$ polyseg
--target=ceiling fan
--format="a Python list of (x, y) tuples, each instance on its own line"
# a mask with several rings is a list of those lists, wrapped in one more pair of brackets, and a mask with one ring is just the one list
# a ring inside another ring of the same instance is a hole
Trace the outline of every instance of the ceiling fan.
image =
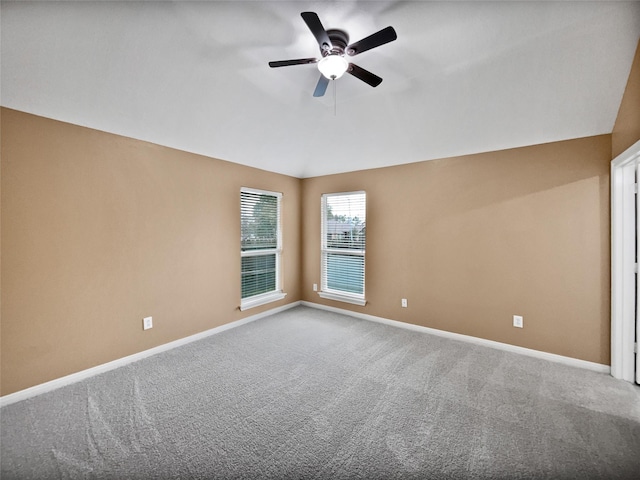
[(325, 94), (329, 81), (339, 78), (346, 72), (374, 87), (378, 86), (382, 82), (382, 78), (346, 60), (345, 55), (354, 56), (397, 39), (397, 35), (393, 27), (389, 26), (373, 34), (349, 45), (349, 36), (345, 31), (336, 29), (325, 30), (317, 14), (313, 12), (302, 12), (301, 16), (315, 37), (320, 47), (321, 58), (308, 58), (268, 62), (271, 68), (287, 66), (318, 63), (318, 68), (321, 74), (313, 94), (314, 97), (321, 97)]

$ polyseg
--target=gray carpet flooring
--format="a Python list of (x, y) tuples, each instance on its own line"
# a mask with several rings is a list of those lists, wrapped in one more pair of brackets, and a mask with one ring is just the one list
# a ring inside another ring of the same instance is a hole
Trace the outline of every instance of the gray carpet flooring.
[(640, 388), (602, 374), (305, 307), (297, 307), (1, 409), (1, 479), (91, 478), (352, 479), (640, 479)]

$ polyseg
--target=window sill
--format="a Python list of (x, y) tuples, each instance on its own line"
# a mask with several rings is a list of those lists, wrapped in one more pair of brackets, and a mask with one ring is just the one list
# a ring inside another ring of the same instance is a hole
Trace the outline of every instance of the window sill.
[(324, 292), (318, 292), (318, 295), (322, 298), (337, 301), (349, 303), (361, 306), (366, 306), (366, 301), (365, 299), (352, 296), (334, 293)]
[(240, 310), (243, 311), (266, 304), (280, 300), (286, 297), (286, 293), (280, 291), (275, 292), (271, 292), (264, 294), (258, 295), (241, 300)]

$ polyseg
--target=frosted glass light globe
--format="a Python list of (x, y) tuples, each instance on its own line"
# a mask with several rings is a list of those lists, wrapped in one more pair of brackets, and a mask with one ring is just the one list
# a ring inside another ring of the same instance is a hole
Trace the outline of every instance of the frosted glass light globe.
[(321, 60), (318, 64), (318, 68), (322, 75), (329, 79), (335, 79), (339, 78), (347, 71), (349, 64), (342, 56), (338, 55), (328, 55)]

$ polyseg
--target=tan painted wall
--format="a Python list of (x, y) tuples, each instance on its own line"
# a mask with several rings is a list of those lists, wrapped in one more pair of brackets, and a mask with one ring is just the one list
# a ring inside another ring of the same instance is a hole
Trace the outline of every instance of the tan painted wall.
[(612, 158), (616, 157), (640, 139), (640, 42), (639, 43), (635, 55), (630, 74), (622, 100), (612, 134)]
[[(609, 227), (609, 165), (611, 158), (611, 136), (605, 135), (550, 144), (303, 180), (303, 276), (303, 300), (386, 318), (497, 341), (609, 365), (610, 256)], [(366, 306), (362, 307), (321, 299), (312, 290), (312, 283), (320, 283), (320, 194), (363, 189), (368, 194), (366, 277)], [(512, 328), (513, 314), (524, 315), (524, 329)], [(408, 308), (400, 308), (400, 298), (408, 298)]]
[[(1, 346), (3, 395), (150, 348), (300, 299), (300, 180), (10, 110), (2, 109), (2, 158), (1, 187), (2, 203)], [(241, 186), (283, 192), (284, 286), (288, 296), (282, 301), (240, 313), (239, 196)], [(154, 329), (142, 332), (142, 317), (153, 315)]]
[[(626, 149), (637, 128), (632, 108), (638, 69), (638, 53), (613, 135), (359, 172), (300, 180), (2, 108), (1, 233), (2, 264), (0, 308), (2, 317), (1, 358), (3, 395), (137, 352), (302, 298), (305, 300), (606, 364), (609, 360), (609, 163), (612, 151)], [(367, 306), (362, 308), (320, 299), (310, 288), (319, 281), (320, 194), (361, 189), (368, 191)], [(241, 186), (284, 192), (284, 283), (288, 296), (284, 301), (239, 313), (238, 193)], [(525, 329), (510, 327), (513, 313), (525, 316)], [(154, 316), (154, 329), (143, 333), (140, 318)], [(408, 309), (398, 307), (402, 297), (410, 299)]]

